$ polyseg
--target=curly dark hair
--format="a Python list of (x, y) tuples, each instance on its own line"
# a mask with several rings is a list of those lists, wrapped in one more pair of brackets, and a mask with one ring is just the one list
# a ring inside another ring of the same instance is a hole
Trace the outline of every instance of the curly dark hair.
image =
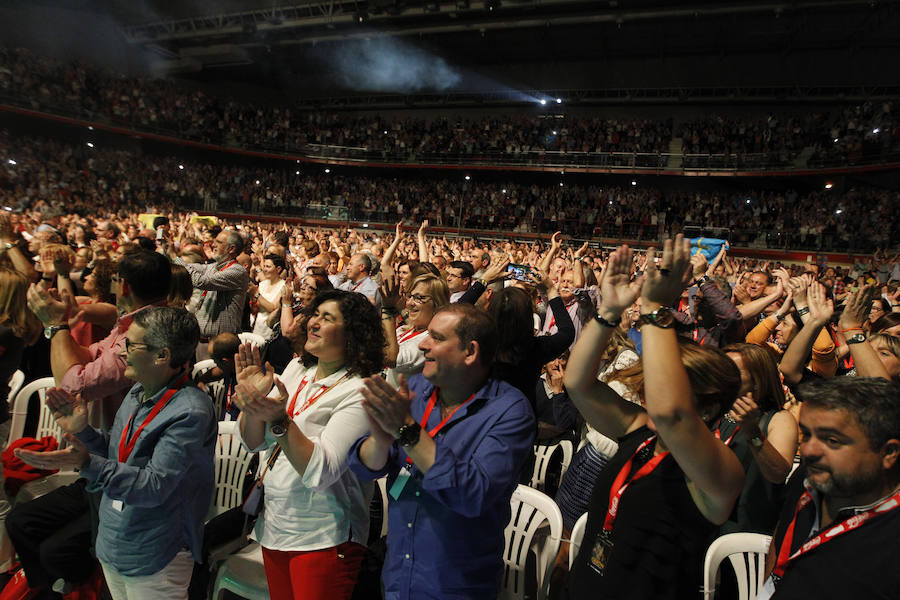
[(378, 312), (369, 300), (362, 294), (340, 290), (330, 290), (317, 295), (310, 308), (313, 313), (322, 304), (329, 301), (337, 301), (344, 323), (344, 336), (345, 342), (344, 351), (345, 365), (350, 372), (365, 378), (382, 370), (385, 365), (385, 340)]

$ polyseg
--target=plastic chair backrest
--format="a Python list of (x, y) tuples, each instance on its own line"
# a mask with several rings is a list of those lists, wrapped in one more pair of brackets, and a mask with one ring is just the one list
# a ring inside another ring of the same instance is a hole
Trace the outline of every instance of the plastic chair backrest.
[(718, 537), (707, 549), (704, 566), (703, 600), (710, 600), (714, 597), (720, 564), (727, 557), (730, 561), (735, 573), (738, 589), (738, 600), (752, 600), (756, 597), (764, 582), (766, 554), (771, 540), (770, 536), (754, 533), (732, 533)]
[(529, 553), (534, 551), (536, 556), (536, 600), (544, 600), (547, 596), (550, 580), (550, 574), (561, 540), (563, 526), (561, 513), (557, 505), (549, 496), (528, 486), (518, 485), (510, 500), (511, 508), (511, 519), (504, 532), (505, 546), (503, 558), (505, 564), (500, 599), (524, 599), (526, 592), (526, 566)]
[(11, 377), (9, 383), (9, 390), (7, 400), (9, 404), (10, 404), (24, 383), (25, 375), (21, 370), (17, 370)]
[(37, 392), (39, 399), (39, 415), (37, 427), (34, 437), (39, 439), (46, 436), (54, 436), (62, 446), (63, 442), (63, 431), (56, 423), (46, 405), (46, 392), (48, 388), (55, 387), (55, 381), (53, 377), (46, 377), (31, 382), (20, 389), (16, 395), (10, 407), (11, 420), (8, 444), (23, 437), (25, 425), (28, 416), (29, 400)]
[(535, 461), (530, 486), (541, 491), (545, 491), (546, 482), (548, 470), (552, 462), (552, 458), (559, 450), (563, 453), (560, 461), (561, 467), (559, 481), (561, 481), (563, 476), (571, 461), (574, 453), (574, 444), (569, 440), (561, 440), (557, 443), (552, 445), (540, 444), (534, 445)]
[[(222, 418), (224, 413), (225, 395), (225, 385), (222, 379), (204, 384), (213, 403), (216, 418)], [(192, 372), (192, 380), (200, 375), (216, 367), (214, 359), (207, 359), (197, 362), (194, 366)]]
[(588, 513), (584, 513), (579, 518), (574, 525), (571, 533), (571, 537), (569, 549), (569, 566), (570, 570), (579, 551), (584, 535), (588, 517)]
[(243, 500), (243, 486), (253, 454), (245, 449), (236, 434), (237, 423), (232, 421), (223, 421), (218, 423), (218, 437), (215, 454), (215, 491), (211, 508), (206, 518), (210, 519), (231, 509), (241, 504)]

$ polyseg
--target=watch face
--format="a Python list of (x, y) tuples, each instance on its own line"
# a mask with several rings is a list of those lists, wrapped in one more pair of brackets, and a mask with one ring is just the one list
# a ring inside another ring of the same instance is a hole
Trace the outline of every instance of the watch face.
[(674, 319), (673, 313), (671, 309), (665, 308), (661, 308), (654, 312), (656, 324), (661, 327), (669, 327), (673, 325)]
[(866, 337), (864, 333), (858, 333), (847, 339), (848, 343), (860, 343), (866, 341)]

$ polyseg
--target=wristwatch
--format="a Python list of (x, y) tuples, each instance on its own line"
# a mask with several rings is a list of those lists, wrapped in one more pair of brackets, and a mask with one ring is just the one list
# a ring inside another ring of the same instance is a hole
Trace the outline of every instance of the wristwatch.
[(642, 314), (639, 321), (643, 324), (647, 324), (666, 329), (674, 327), (675, 323), (673, 309), (666, 307), (661, 307), (650, 313)]
[(707, 275), (705, 274), (699, 278), (695, 280), (695, 284), (699, 286), (703, 284), (712, 282), (712, 279)]
[(419, 423), (413, 422), (401, 426), (394, 435), (395, 438), (402, 447), (407, 447), (415, 445), (419, 440), (421, 431), (421, 427)]
[(598, 311), (594, 316), (595, 320), (600, 324), (604, 326), (609, 328), (614, 329), (620, 325), (621, 321), (621, 316), (613, 320), (608, 320), (601, 316)]
[(44, 328), (44, 335), (47, 340), (51, 339), (58, 331), (65, 330), (69, 330), (70, 328), (68, 324), (60, 324), (58, 325), (49, 325)]
[(864, 332), (859, 332), (851, 336), (846, 339), (847, 344), (855, 344), (865, 342), (867, 338)]
[(278, 438), (283, 437), (287, 432), (289, 425), (291, 421), (290, 417), (285, 413), (280, 420), (275, 422), (270, 423), (270, 430), (274, 438)]

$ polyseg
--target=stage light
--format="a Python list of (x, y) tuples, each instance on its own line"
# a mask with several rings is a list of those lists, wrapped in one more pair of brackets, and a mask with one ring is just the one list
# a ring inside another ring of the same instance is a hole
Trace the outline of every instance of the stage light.
[(871, 132), (874, 134), (878, 134), (880, 132), (880, 128), (876, 128)]
[(464, 179), (467, 181), (468, 181), (472, 178), (468, 175), (465, 175)]
[(834, 143), (838, 143), (839, 142), (839, 138), (834, 138), (833, 141)]
[(547, 103), (546, 99), (541, 99), (540, 102), (541, 105), (546, 105)]
[(17, 163), (16, 161), (12, 159), (8, 159), (8, 163), (11, 165), (17, 165)]
[(562, 183), (561, 181), (559, 184), (560, 187), (563, 187), (564, 185), (563, 181)]
[(632, 186), (636, 186), (637, 184), (636, 180), (632, 180), (631, 183)]
[(178, 165), (179, 170), (184, 170), (184, 166), (181, 164)]
[(364, 228), (368, 228), (369, 226), (369, 224), (367, 223), (365, 223), (361, 226)]
[(556, 102), (557, 104), (561, 104), (562, 103), (562, 99), (560, 98), (556, 98)]
[(94, 144), (91, 142), (87, 142), (86, 146), (87, 145), (90, 148), (94, 148)]
[(296, 171), (295, 173), (296, 175), (300, 175), (300, 171)]
[(839, 215), (842, 214), (843, 210), (841, 209), (837, 209), (835, 212), (835, 214)]
[(324, 172), (327, 174), (331, 174), (329, 173), (331, 172), (329, 168), (326, 168)]
[(92, 131), (94, 130), (93, 126), (88, 126), (88, 130)]
[(827, 184), (826, 182), (825, 186), (824, 186), (826, 190), (831, 189), (833, 188), (833, 184), (829, 182)]
[(552, 133), (554, 136), (557, 135), (557, 131), (555, 130), (553, 131), (552, 132)]
[(258, 180), (255, 180), (255, 184), (258, 185), (260, 185), (260, 180), (256, 179)]
[(507, 193), (507, 189), (504, 188), (502, 191), (503, 194), (506, 194)]

